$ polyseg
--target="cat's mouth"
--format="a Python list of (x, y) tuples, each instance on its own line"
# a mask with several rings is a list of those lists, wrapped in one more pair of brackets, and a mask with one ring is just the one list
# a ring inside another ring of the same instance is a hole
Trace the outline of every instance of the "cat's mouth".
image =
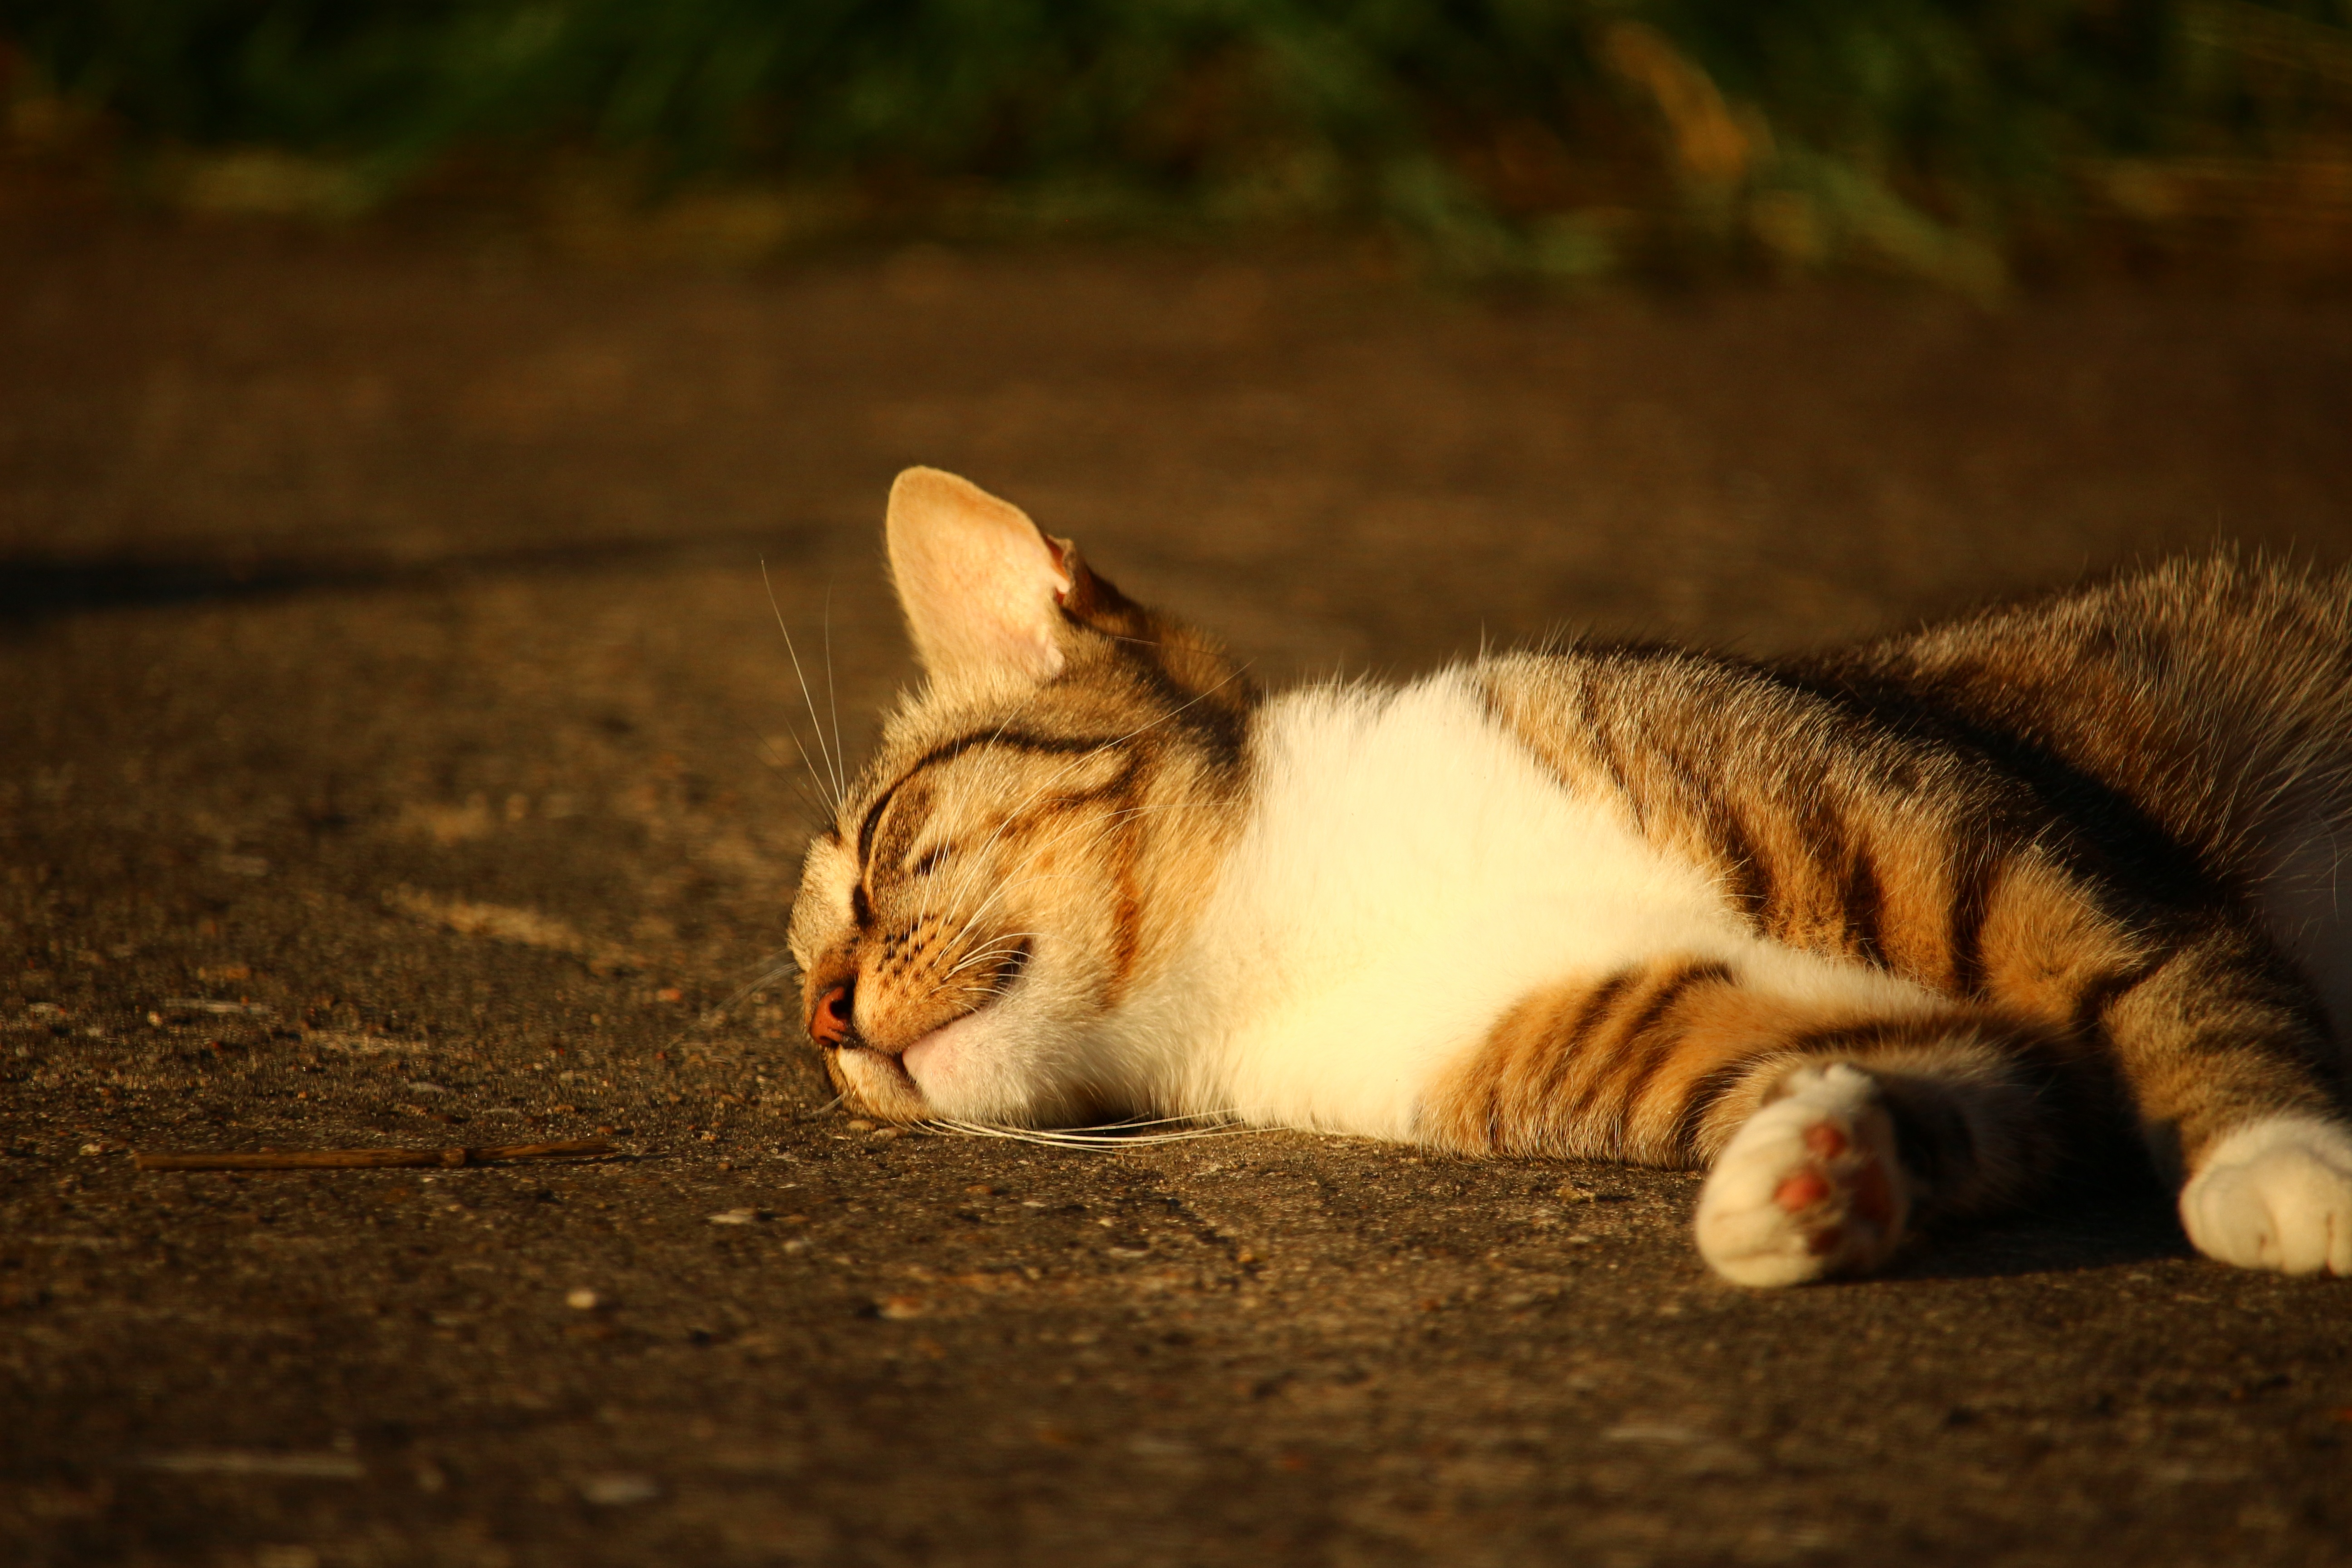
[(1025, 973), (1034, 952), (1029, 939), (1024, 938), (1002, 954), (984, 984), (975, 983), (979, 1004), (936, 1024), (901, 1047), (867, 1037), (850, 1024), (855, 982), (842, 984), (826, 992), (814, 1013), (809, 1032), (831, 1056), (836, 1083), (857, 1108), (898, 1121), (917, 1121), (932, 1113), (942, 1091), (953, 1099), (956, 1079), (969, 1070), (968, 1060), (974, 1053), (975, 1038), (989, 1030), (988, 1017)]
[(1028, 967), (1033, 952), (1031, 941), (1024, 937), (1003, 958), (987, 985), (982, 999), (969, 1010), (916, 1039), (890, 1063), (919, 1092), (919, 1078), (924, 1072), (946, 1067), (953, 1059), (958, 1045), (982, 1026), (976, 1021), (1003, 1003)]

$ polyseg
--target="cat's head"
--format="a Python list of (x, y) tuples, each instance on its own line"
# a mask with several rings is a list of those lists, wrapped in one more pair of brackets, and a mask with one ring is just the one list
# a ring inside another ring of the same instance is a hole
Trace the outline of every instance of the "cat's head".
[(1127, 1108), (1136, 1070), (1106, 1023), (1150, 981), (1187, 930), (1238, 815), (1250, 691), (1239, 669), (1208, 639), (1131, 602), (1018, 509), (946, 472), (914, 468), (895, 481), (886, 522), (890, 572), (927, 679), (887, 717), (879, 748), (809, 848), (791, 922), (791, 949), (803, 974), (803, 1017), (835, 1084), (852, 1106), (896, 1121), (936, 1117), (1008, 1124), (1061, 1125)]

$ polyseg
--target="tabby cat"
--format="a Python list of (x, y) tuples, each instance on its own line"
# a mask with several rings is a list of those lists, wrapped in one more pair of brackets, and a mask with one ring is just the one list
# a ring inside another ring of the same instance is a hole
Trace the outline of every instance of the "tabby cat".
[(887, 719), (878, 752), (810, 847), (791, 926), (811, 1036), (848, 1104), (884, 1119), (1044, 1127), (1131, 1117), (1199, 1117), (1349, 1133), (1469, 1153), (1577, 1157), (1706, 1169), (1696, 1240), (1722, 1276), (1761, 1287), (1874, 1270), (1922, 1228), (2016, 1206), (2137, 1137), (2179, 1189), (2179, 1215), (2199, 1250), (2241, 1268), (2352, 1275), (2352, 1131), (2334, 1021), (2352, 1016), (2352, 930), (2336, 901), (2337, 835), (2352, 814), (2352, 581), (2219, 559), (2188, 562), (1833, 654), (1765, 665), (1665, 647), (1586, 645), (1478, 658), (1399, 687), (1337, 682), (1262, 696), (1211, 638), (1133, 603), (1020, 510), (950, 474), (917, 468), (897, 479), (886, 523), (890, 570), (928, 680)]

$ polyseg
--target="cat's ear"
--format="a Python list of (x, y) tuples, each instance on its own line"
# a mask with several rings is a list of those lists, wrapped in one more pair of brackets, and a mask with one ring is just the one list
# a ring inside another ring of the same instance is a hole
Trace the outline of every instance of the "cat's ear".
[(891, 573), (920, 660), (934, 678), (989, 669), (1042, 682), (1061, 671), (1065, 658), (1059, 639), (1063, 605), (1081, 568), (1069, 543), (1045, 534), (1024, 512), (955, 475), (920, 466), (904, 470), (892, 485), (885, 529)]

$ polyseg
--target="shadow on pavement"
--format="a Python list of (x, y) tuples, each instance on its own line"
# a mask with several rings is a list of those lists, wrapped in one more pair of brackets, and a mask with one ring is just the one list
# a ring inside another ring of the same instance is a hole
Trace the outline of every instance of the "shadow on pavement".
[(803, 525), (735, 534), (671, 539), (613, 540), (514, 549), (415, 561), (343, 559), (68, 558), (29, 556), (0, 560), (0, 632), (21, 631), (56, 618), (90, 612), (282, 597), (308, 591), (395, 590), (495, 577), (595, 573), (664, 562), (719, 559), (801, 559), (821, 548), (829, 532), (814, 526)]
[(1988, 1279), (2069, 1273), (2195, 1258), (2166, 1197), (2151, 1186), (2141, 1192), (2086, 1194), (2034, 1216), (1938, 1234), (1888, 1277), (1919, 1280)]

